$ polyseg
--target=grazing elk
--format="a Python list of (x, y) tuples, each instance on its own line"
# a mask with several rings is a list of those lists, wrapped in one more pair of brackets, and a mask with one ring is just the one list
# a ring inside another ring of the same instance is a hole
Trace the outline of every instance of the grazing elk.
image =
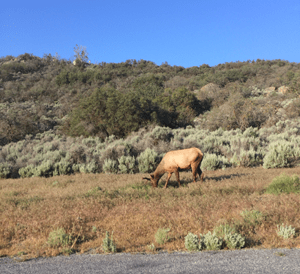
[(200, 168), (201, 163), (203, 158), (203, 154), (200, 149), (193, 147), (193, 148), (171, 151), (167, 152), (154, 172), (154, 173), (150, 174), (150, 179), (145, 177), (142, 179), (150, 180), (153, 187), (157, 187), (159, 179), (164, 175), (164, 173), (168, 172), (168, 176), (164, 188), (166, 188), (169, 180), (173, 172), (175, 173), (179, 186), (181, 185), (179, 178), (179, 171), (184, 170), (192, 169), (193, 178), (193, 182), (196, 182), (197, 173), (203, 182), (203, 174)]

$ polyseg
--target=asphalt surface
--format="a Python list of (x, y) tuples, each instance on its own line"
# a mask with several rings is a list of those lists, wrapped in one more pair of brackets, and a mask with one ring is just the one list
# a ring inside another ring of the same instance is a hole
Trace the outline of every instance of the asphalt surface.
[(6, 257), (0, 259), (0, 274), (22, 273), (26, 274), (33, 273), (49, 274), (68, 273), (76, 274), (115, 273), (181, 273), (244, 273), (300, 273), (300, 249), (285, 249), (257, 250), (251, 249), (249, 250), (221, 251), (215, 252), (211, 251), (192, 253), (183, 252), (151, 254), (115, 254), (101, 255), (97, 254), (93, 255), (80, 255), (74, 254), (70, 256), (61, 256), (49, 258), (42, 258), (34, 259), (23, 262), (17, 262), (13, 259)]

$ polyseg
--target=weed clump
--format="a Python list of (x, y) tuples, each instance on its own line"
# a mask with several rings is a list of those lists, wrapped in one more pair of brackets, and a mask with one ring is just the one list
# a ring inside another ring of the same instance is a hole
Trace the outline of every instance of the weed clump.
[(214, 231), (214, 232), (216, 236), (224, 238), (227, 235), (236, 233), (236, 228), (232, 226), (231, 226), (228, 224), (221, 224), (221, 225), (215, 228)]
[(243, 218), (244, 218), (244, 222), (246, 225), (253, 226), (259, 225), (263, 220), (264, 218), (263, 213), (257, 210), (245, 210), (240, 213)]
[(291, 176), (291, 177), (285, 174), (281, 174), (281, 175), (273, 179), (271, 183), (266, 189), (266, 193), (278, 195), (282, 193), (287, 193), (285, 194), (294, 193), (299, 193), (300, 191), (300, 180), (298, 176), (296, 175)]
[(169, 237), (168, 232), (170, 231), (169, 227), (168, 229), (159, 228), (156, 233), (155, 235), (155, 239), (158, 244), (163, 244), (169, 241), (170, 238)]
[(102, 245), (104, 252), (109, 253), (109, 252), (114, 253), (117, 251), (115, 243), (113, 239), (113, 231), (111, 237), (109, 237), (109, 233), (107, 230), (106, 233), (104, 240), (103, 238), (103, 245)]
[(227, 246), (230, 249), (239, 249), (245, 246), (245, 237), (237, 233), (232, 234), (230, 233), (228, 234), (226, 234), (224, 238)]
[(61, 247), (70, 245), (71, 240), (71, 236), (65, 232), (66, 231), (62, 228), (59, 228), (49, 233), (48, 242), (46, 243), (48, 243), (50, 247)]
[(216, 236), (216, 234), (209, 231), (207, 234), (203, 235), (200, 234), (200, 238), (203, 237), (203, 241), (206, 249), (209, 250), (220, 250), (223, 244), (223, 239)]
[(201, 250), (199, 246), (200, 240), (198, 236), (190, 232), (185, 237), (185, 246), (188, 251), (197, 251)]
[(236, 232), (235, 228), (227, 224), (226, 225), (222, 225), (214, 229), (213, 233), (209, 231), (208, 233), (203, 235), (200, 233), (200, 237), (190, 232), (189, 232), (185, 238), (185, 246), (188, 251), (201, 251), (205, 249), (208, 250), (219, 250), (226, 246), (230, 249), (239, 249), (245, 246), (245, 237), (237, 233)]
[(154, 252), (156, 249), (155, 245), (154, 244), (153, 242), (151, 245), (147, 245), (147, 247), (150, 251)]
[(284, 226), (284, 224), (280, 225), (282, 226), (277, 225), (277, 235), (283, 237), (285, 239), (291, 238), (295, 236), (295, 228), (292, 228), (291, 224), (290, 226)]

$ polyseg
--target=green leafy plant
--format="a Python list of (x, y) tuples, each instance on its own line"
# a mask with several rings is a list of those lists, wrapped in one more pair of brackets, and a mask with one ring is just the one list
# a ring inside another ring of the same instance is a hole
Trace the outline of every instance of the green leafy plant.
[(185, 246), (188, 251), (199, 251), (199, 244), (200, 240), (198, 236), (190, 232), (185, 237)]
[(135, 157), (133, 156), (126, 156), (122, 155), (118, 160), (119, 164), (118, 166), (120, 173), (130, 173), (130, 174), (134, 173), (135, 167)]
[(226, 235), (232, 234), (236, 233), (236, 228), (228, 224), (222, 224), (220, 225), (213, 230), (215, 231), (213, 231), (217, 237), (225, 238)]
[(203, 237), (203, 241), (206, 249), (209, 250), (217, 250), (221, 249), (221, 248), (223, 244), (223, 239), (216, 236), (216, 234), (209, 231), (207, 234), (203, 235), (200, 234), (200, 237)]
[(105, 159), (103, 166), (103, 171), (106, 173), (111, 174), (109, 173), (113, 174), (116, 174), (118, 171), (118, 166), (117, 161), (109, 159)]
[(285, 239), (291, 238), (295, 236), (295, 227), (294, 229), (291, 225), (289, 226), (284, 226), (284, 224), (280, 225), (277, 225), (277, 235), (283, 237)]
[(100, 194), (98, 193), (102, 193), (102, 191), (101, 187), (95, 187), (91, 189), (85, 194), (85, 198), (86, 197), (96, 196)]
[(172, 130), (170, 128), (166, 127), (164, 127), (156, 126), (152, 131), (150, 135), (150, 137), (154, 139), (155, 140), (160, 140), (164, 141), (169, 142), (171, 137), (172, 137)]
[(245, 237), (237, 233), (232, 233), (234, 234), (229, 233), (224, 236), (224, 239), (228, 248), (233, 249), (239, 249), (245, 246)]
[(276, 141), (278, 142), (274, 142), (269, 145), (269, 150), (265, 156), (263, 160), (263, 167), (265, 168), (269, 168), (286, 167), (290, 166), (290, 162), (293, 160), (294, 156), (293, 148), (291, 142), (285, 141)]
[(25, 167), (21, 168), (20, 168), (18, 172), (21, 177), (23, 178), (27, 177), (31, 177), (34, 176), (35, 170), (35, 168), (33, 164), (31, 164)]
[(113, 231), (111, 237), (109, 237), (109, 233), (107, 230), (106, 233), (104, 240), (103, 238), (103, 245), (102, 245), (104, 252), (109, 252), (113, 253), (117, 252), (116, 245), (113, 239)]
[(11, 166), (6, 163), (0, 163), (0, 178), (8, 178), (11, 173)]
[(300, 180), (298, 176), (296, 175), (289, 176), (283, 173), (279, 176), (274, 178), (271, 183), (266, 189), (266, 193), (278, 195), (282, 193), (288, 193), (286, 194), (293, 193), (299, 193), (300, 191)]
[(214, 232), (217, 237), (220, 237), (224, 239), (226, 244), (228, 248), (233, 249), (239, 249), (245, 246), (245, 237), (241, 236), (243, 235), (238, 234), (235, 227), (228, 224), (222, 224), (214, 229)]
[(171, 230), (168, 228), (169, 229), (159, 228), (156, 233), (155, 235), (155, 239), (157, 243), (162, 245), (163, 244), (169, 241), (170, 238), (169, 237), (168, 232)]
[(147, 245), (147, 247), (150, 251), (154, 252), (156, 249), (155, 245), (154, 244), (153, 242), (151, 245)]
[(256, 210), (245, 210), (240, 213), (243, 218), (244, 218), (244, 222), (246, 225), (255, 226), (259, 224), (264, 220), (264, 216), (263, 215), (260, 211)]
[(158, 154), (156, 151), (149, 148), (148, 148), (143, 152), (141, 153), (137, 159), (139, 166), (139, 171), (142, 173), (152, 172), (155, 168), (157, 163)]
[(49, 233), (49, 235), (47, 243), (52, 247), (57, 247), (70, 245), (71, 241), (71, 236), (65, 232), (66, 231), (62, 228), (59, 228)]
[(215, 154), (205, 154), (201, 166), (204, 170), (216, 170), (219, 166), (220, 162), (217, 155)]

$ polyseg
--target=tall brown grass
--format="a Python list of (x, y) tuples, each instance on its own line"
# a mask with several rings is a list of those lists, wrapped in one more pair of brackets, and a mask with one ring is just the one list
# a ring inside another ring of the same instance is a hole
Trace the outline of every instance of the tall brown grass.
[[(289, 175), (296, 174), (300, 175), (300, 168), (267, 170), (260, 168), (239, 168), (206, 172), (204, 182), (191, 183), (191, 172), (180, 172), (182, 187), (178, 188), (175, 178), (171, 177), (170, 186), (166, 189), (162, 188), (166, 174), (160, 182), (159, 188), (154, 189), (141, 181), (144, 174), (120, 175), (90, 174), (80, 174), (47, 178), (36, 177), (32, 178), (0, 180), (0, 256), (22, 255), (26, 257), (51, 256), (71, 252), (103, 252), (102, 246), (106, 231), (112, 232), (118, 252), (142, 252), (149, 251), (148, 245), (155, 243), (155, 234), (159, 228), (168, 228), (170, 240), (164, 244), (155, 247), (169, 251), (184, 250), (184, 237), (190, 232), (195, 234), (206, 233), (221, 224), (231, 224), (236, 226), (240, 234), (246, 236), (246, 247), (274, 248), (279, 247), (300, 247), (300, 237), (284, 240), (276, 234), (276, 225), (284, 223), (296, 228), (296, 235), (298, 235), (300, 226), (300, 196), (296, 194), (282, 194), (278, 196), (264, 193), (266, 186), (271, 183), (272, 179), (284, 172)], [(70, 236), (71, 241), (69, 246), (52, 246), (47, 243), (50, 232), (62, 227)], [(262, 213), (264, 217), (260, 223), (252, 225), (244, 221), (241, 212), (245, 210), (256, 210)]]

